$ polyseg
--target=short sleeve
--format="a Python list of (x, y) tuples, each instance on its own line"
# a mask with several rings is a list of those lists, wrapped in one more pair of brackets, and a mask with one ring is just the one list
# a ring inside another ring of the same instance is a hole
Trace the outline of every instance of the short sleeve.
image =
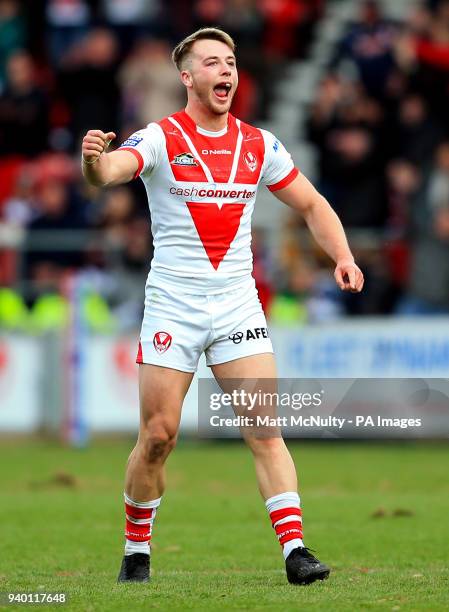
[(145, 128), (135, 132), (126, 139), (120, 146), (118, 150), (125, 150), (131, 152), (136, 158), (138, 162), (138, 169), (134, 177), (136, 178), (145, 172), (150, 172), (159, 163), (164, 146), (164, 135), (162, 130), (157, 123), (151, 123)]
[(265, 143), (265, 157), (261, 180), (261, 182), (267, 186), (270, 191), (275, 191), (287, 187), (296, 177), (299, 173), (298, 169), (295, 167), (291, 156), (279, 140), (270, 132), (262, 130)]

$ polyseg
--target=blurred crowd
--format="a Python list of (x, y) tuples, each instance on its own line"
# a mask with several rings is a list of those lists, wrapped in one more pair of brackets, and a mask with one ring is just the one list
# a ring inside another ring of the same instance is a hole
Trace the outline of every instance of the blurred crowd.
[[(88, 309), (93, 327), (128, 329), (137, 325), (141, 314), (144, 282), (152, 255), (150, 224), (146, 196), (140, 181), (103, 191), (87, 186), (80, 177), (79, 142), (86, 130), (93, 127), (116, 132), (120, 142), (135, 130), (183, 107), (184, 93), (170, 58), (171, 47), (199, 26), (219, 25), (237, 41), (240, 82), (232, 112), (249, 123), (269, 117), (275, 83), (291, 60), (305, 57), (326, 0), (103, 0), (0, 0), (0, 326), (30, 326), (37, 330), (65, 323), (69, 315), (63, 282), (69, 272), (81, 271), (90, 289)], [(309, 113), (308, 138), (318, 148), (318, 187), (336, 209), (349, 233), (354, 232), (356, 253), (368, 279), (364, 296), (343, 296), (334, 287), (328, 259), (310, 241), (306, 249), (302, 224), (295, 217), (286, 224), (281, 252), (271, 253), (263, 230), (254, 230), (255, 275), (264, 307), (272, 320), (281, 323), (331, 319), (349, 314), (426, 313), (449, 312), (449, 120), (446, 110), (449, 100), (449, 0), (415, 4), (402, 23), (390, 22), (373, 1), (356, 3), (360, 10), (337, 46)]]
[[(394, 22), (386, 18), (379, 3), (372, 1), (357, 2), (359, 13), (340, 41), (319, 86), (309, 114), (306, 133), (318, 152), (318, 187), (333, 205), (353, 241), (358, 260), (366, 275), (366, 288), (362, 296), (347, 295), (339, 305), (346, 312), (357, 314), (385, 314), (420, 315), (449, 313), (449, 113), (449, 0), (411, 2), (402, 22)], [(320, 262), (315, 256), (308, 267), (315, 270), (317, 286), (321, 286)]]

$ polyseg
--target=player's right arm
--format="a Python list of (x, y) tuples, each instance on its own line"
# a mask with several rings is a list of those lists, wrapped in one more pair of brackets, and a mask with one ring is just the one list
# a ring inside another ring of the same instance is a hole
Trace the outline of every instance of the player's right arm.
[(82, 171), (84, 176), (88, 183), (97, 186), (115, 185), (131, 181), (135, 177), (139, 164), (137, 158), (133, 153), (127, 150), (119, 150), (109, 153), (106, 152), (110, 142), (117, 137), (114, 132), (105, 133), (100, 130), (89, 130), (83, 138), (82, 147)]

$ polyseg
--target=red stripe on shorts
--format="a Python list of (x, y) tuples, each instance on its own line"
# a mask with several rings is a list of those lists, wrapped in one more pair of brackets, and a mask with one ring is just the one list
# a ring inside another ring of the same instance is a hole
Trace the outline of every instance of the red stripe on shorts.
[(142, 348), (141, 342), (139, 342), (138, 349), (138, 351), (136, 359), (136, 363), (141, 364), (143, 363), (143, 359)]

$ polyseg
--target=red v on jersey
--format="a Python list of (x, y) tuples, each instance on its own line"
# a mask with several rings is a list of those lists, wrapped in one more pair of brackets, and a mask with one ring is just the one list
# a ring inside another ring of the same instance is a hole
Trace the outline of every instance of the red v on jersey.
[(212, 265), (216, 271), (225, 256), (229, 248), (237, 233), (245, 204), (241, 203), (224, 204), (220, 209), (217, 203), (203, 202), (186, 202), (202, 243)]
[[(206, 183), (216, 186), (227, 184), (230, 193), (237, 199), (242, 191), (238, 190), (238, 185), (257, 185), (263, 165), (265, 150), (264, 141), (260, 130), (238, 121), (229, 113), (227, 133), (220, 136), (209, 136), (199, 133), (194, 122), (184, 110), (158, 123), (164, 132), (168, 159), (175, 182)], [(245, 204), (238, 202), (224, 202), (220, 204), (208, 202), (186, 202), (200, 239), (213, 267), (216, 271), (228, 251), (238, 231)]]

